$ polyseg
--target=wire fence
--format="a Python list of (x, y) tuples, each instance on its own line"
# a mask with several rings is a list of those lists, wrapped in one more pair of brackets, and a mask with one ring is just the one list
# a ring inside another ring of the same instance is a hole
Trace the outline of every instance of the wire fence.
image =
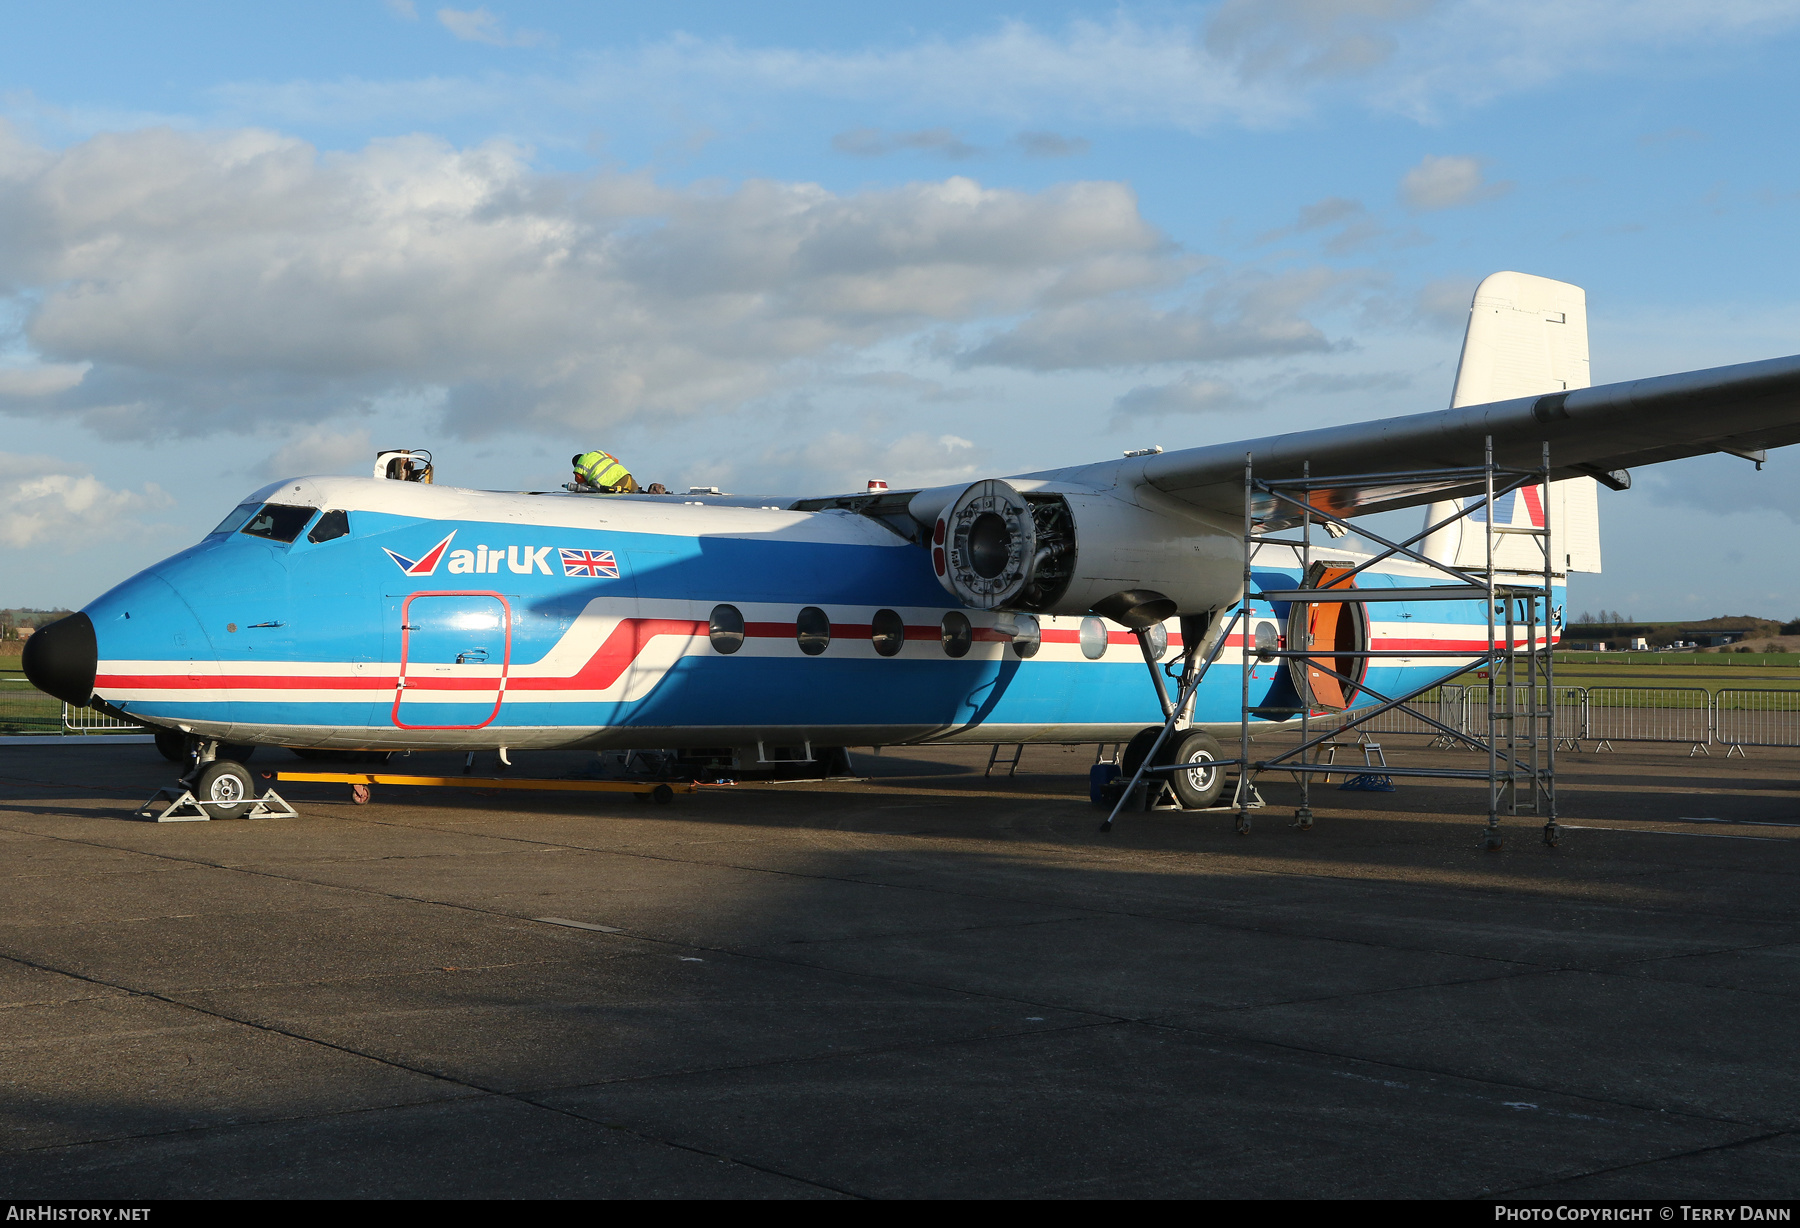
[(114, 734), (143, 734), (146, 728), (134, 722), (118, 719), (92, 709), (74, 707), (17, 680), (0, 678), (0, 735), (84, 736)]
[(54, 734), (62, 731), (61, 702), (25, 684), (8, 680), (0, 680), (0, 733), (35, 733)]

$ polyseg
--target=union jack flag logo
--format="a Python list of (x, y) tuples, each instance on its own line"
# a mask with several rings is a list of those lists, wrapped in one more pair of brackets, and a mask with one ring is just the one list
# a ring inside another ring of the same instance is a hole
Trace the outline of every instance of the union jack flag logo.
[(599, 578), (617, 578), (619, 573), (613, 552), (562, 548), (559, 553), (566, 577), (585, 576)]

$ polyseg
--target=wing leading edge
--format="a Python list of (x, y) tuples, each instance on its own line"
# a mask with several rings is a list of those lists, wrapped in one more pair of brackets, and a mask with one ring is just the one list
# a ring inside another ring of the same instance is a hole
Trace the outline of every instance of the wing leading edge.
[(1031, 474), (1024, 477), (1116, 488), (1145, 486), (1200, 508), (1242, 515), (1246, 453), (1260, 478), (1298, 478), (1308, 463), (1313, 477), (1352, 479), (1330, 493), (1329, 506), (1340, 515), (1366, 514), (1481, 493), (1474, 485), (1419, 483), (1403, 486), (1354, 479), (1393, 471), (1472, 466), (1483, 463), (1485, 438), (1493, 438), (1496, 464), (1516, 468), (1539, 468), (1543, 443), (1549, 442), (1554, 479), (1588, 475), (1618, 489), (1628, 485), (1632, 467), (1720, 451), (1752, 457), (1766, 449), (1800, 442), (1800, 355), (1742, 364), (1177, 451)]

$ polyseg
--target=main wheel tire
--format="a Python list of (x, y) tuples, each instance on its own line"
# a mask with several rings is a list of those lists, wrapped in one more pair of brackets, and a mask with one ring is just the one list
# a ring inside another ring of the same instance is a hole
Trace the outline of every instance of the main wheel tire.
[(1149, 754), (1152, 747), (1162, 732), (1162, 726), (1151, 726), (1142, 730), (1134, 736), (1126, 746), (1120, 758), (1120, 769), (1123, 777), (1128, 781), (1134, 776)]
[(1213, 766), (1177, 771), (1170, 775), (1171, 784), (1182, 807), (1186, 809), (1203, 809), (1215, 805), (1225, 786), (1225, 771), (1215, 763), (1224, 756), (1219, 742), (1210, 733), (1194, 729), (1180, 738), (1173, 754), (1166, 757), (1158, 755), (1164, 762), (1176, 764), (1209, 764)]
[(160, 728), (155, 731), (153, 735), (156, 748), (165, 759), (172, 763), (188, 766), (191, 760), (188, 735), (179, 730)]
[(214, 759), (201, 772), (192, 790), (197, 799), (205, 803), (221, 803), (202, 806), (209, 818), (219, 819), (241, 818), (253, 808), (256, 802), (256, 788), (251, 772), (240, 763), (226, 759)]

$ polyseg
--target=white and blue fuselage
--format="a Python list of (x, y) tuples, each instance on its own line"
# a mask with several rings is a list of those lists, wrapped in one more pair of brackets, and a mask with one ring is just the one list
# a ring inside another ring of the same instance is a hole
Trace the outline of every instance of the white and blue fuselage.
[[(140, 721), (226, 741), (327, 749), (841, 746), (949, 742), (1116, 742), (1164, 719), (1133, 634), (1079, 615), (1025, 616), (963, 608), (936, 580), (929, 549), (858, 513), (566, 495), (483, 492), (368, 479), (306, 478), (265, 488), (205, 540), (120, 584), (84, 609), (94, 628), (94, 697)], [(1368, 647), (1379, 651), (1467, 649), (1471, 660), (1487, 650), (1486, 614), (1480, 602), (1367, 603)], [(1231, 636), (1198, 694), (1192, 723), (1220, 729), (1238, 724), (1244, 657), (1241, 633)], [(1468, 659), (1384, 657), (1369, 662), (1366, 684), (1391, 696), (1460, 671)], [(1296, 697), (1286, 663), (1250, 661), (1251, 704), (1276, 710)], [(1255, 568), (1256, 589), (1298, 588), (1301, 564), (1292, 549), (1265, 547)], [(1400, 561), (1358, 576), (1361, 588), (1418, 587), (1432, 572)], [(1287, 609), (1252, 600), (1249, 621), (1286, 629)], [(272, 536), (259, 507), (298, 508)], [(1182, 647), (1177, 619), (1166, 623), (1172, 656)]]

